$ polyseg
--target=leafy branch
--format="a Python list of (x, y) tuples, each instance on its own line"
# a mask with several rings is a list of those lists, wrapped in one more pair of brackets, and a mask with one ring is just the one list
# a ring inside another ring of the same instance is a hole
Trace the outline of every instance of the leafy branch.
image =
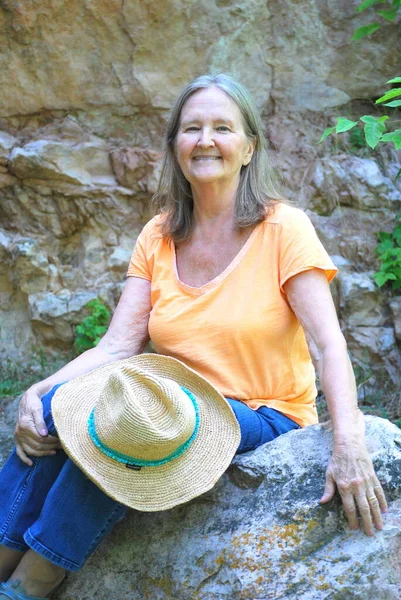
[[(386, 126), (386, 121), (390, 118), (386, 115), (379, 117), (374, 117), (371, 115), (364, 115), (357, 121), (352, 121), (343, 117), (337, 117), (337, 126), (326, 128), (321, 137), (318, 143), (323, 142), (327, 137), (333, 133), (342, 133), (350, 130), (357, 126), (361, 122), (363, 126), (366, 144), (374, 150), (379, 142), (392, 142), (396, 150), (401, 149), (401, 128), (387, 133)], [(401, 99), (392, 100), (398, 96), (401, 96), (401, 86), (390, 90), (385, 94), (375, 101), (376, 104), (382, 104), (393, 108), (401, 105)], [(388, 81), (386, 84), (401, 83), (401, 77), (397, 77)], [(401, 174), (399, 172), (397, 177)], [(391, 100), (391, 102), (386, 101)]]
[[(365, 0), (356, 8), (357, 12), (361, 12), (377, 4), (385, 4), (387, 8), (379, 11), (377, 6), (374, 7), (377, 15), (390, 22), (394, 22), (401, 6), (401, 0), (393, 0), (390, 3), (385, 0)], [(352, 37), (353, 40), (358, 40), (374, 33), (383, 25), (379, 22), (374, 22), (356, 29)]]
[(380, 269), (372, 276), (380, 288), (389, 281), (393, 290), (399, 290), (401, 287), (401, 212), (396, 216), (396, 226), (392, 232), (379, 232), (377, 235), (379, 242), (375, 250), (380, 263)]

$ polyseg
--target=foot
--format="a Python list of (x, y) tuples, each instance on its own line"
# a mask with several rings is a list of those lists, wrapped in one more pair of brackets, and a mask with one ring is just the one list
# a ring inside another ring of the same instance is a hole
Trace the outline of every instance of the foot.
[(66, 571), (60, 567), (52, 563), (37, 553), (30, 549), (22, 559), (11, 576), (12, 581), (19, 581), (22, 589), (25, 594), (42, 598), (48, 597), (53, 590), (58, 587), (65, 577)]

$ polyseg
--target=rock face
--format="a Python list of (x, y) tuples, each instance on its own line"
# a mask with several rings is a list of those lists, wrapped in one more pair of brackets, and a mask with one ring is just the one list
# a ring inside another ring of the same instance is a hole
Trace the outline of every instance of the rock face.
[(70, 598), (120, 600), (252, 600), (280, 598), (288, 600), (400, 600), (401, 578), (401, 430), (385, 420), (370, 416), (366, 419), (368, 447), (389, 502), (383, 531), (370, 538), (359, 532), (348, 531), (338, 498), (323, 508), (319, 503), (324, 485), (324, 476), (331, 448), (331, 433), (325, 425), (315, 426), (287, 434), (251, 453), (236, 457), (228, 472), (211, 491), (189, 503), (161, 513), (132, 513), (110, 536), (107, 542), (97, 550), (80, 573), (71, 575), (57, 596), (59, 600)]
[(128, 262), (137, 234), (151, 215), (149, 204), (160, 173), (163, 130), (171, 104), (182, 86), (198, 73), (225, 69), (251, 88), (265, 123), (274, 158), (286, 178), (288, 196), (310, 214), (327, 249), (343, 271), (332, 287), (345, 334), (360, 372), (372, 371), (371, 387), (399, 386), (401, 373), (399, 301), (374, 288), (370, 275), (378, 268), (374, 251), (377, 230), (390, 230), (401, 207), (401, 179), (394, 183), (401, 159), (389, 149), (374, 153), (354, 148), (349, 141), (341, 147), (330, 138), (321, 146), (315, 145), (323, 130), (340, 114), (352, 118), (373, 110), (371, 100), (382, 93), (384, 82), (397, 74), (401, 43), (399, 24), (387, 22), (372, 38), (350, 42), (353, 30), (369, 21), (369, 14), (354, 11), (360, 0), (347, 1), (236, 0), (178, 0), (167, 5), (159, 0), (138, 2), (56, 0), (42, 2), (40, 6), (7, 0), (0, 3), (0, 363), (7, 359), (25, 361), (34, 348), (57, 355), (71, 350), (75, 327), (86, 314), (86, 302), (98, 296), (113, 309), (120, 293)]

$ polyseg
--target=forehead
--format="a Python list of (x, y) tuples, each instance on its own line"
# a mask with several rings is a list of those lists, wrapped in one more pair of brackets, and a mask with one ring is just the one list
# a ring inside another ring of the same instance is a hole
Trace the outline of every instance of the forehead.
[(241, 112), (237, 104), (224, 92), (215, 86), (209, 88), (200, 90), (191, 95), (187, 100), (183, 106), (180, 117), (181, 122), (192, 119), (203, 118), (206, 116), (213, 119), (220, 118), (241, 123), (243, 121)]

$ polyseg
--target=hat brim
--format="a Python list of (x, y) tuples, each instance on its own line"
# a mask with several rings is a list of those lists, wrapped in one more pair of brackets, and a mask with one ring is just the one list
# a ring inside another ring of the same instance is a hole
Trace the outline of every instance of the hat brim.
[[(56, 392), (52, 401), (52, 415), (62, 445), (67, 454), (90, 479), (110, 497), (132, 508), (143, 511), (162, 511), (188, 501), (212, 488), (228, 467), (240, 442), (240, 430), (238, 422), (229, 404), (213, 385), (177, 359), (158, 354), (144, 354), (105, 365), (62, 386)], [(171, 379), (187, 389), (194, 395), (199, 406), (200, 422), (198, 434), (184, 454), (169, 462), (157, 467), (143, 467), (138, 471), (130, 469), (104, 454), (92, 441), (87, 426), (89, 416), (101, 391), (112, 371), (128, 364), (135, 365), (155, 375)]]

